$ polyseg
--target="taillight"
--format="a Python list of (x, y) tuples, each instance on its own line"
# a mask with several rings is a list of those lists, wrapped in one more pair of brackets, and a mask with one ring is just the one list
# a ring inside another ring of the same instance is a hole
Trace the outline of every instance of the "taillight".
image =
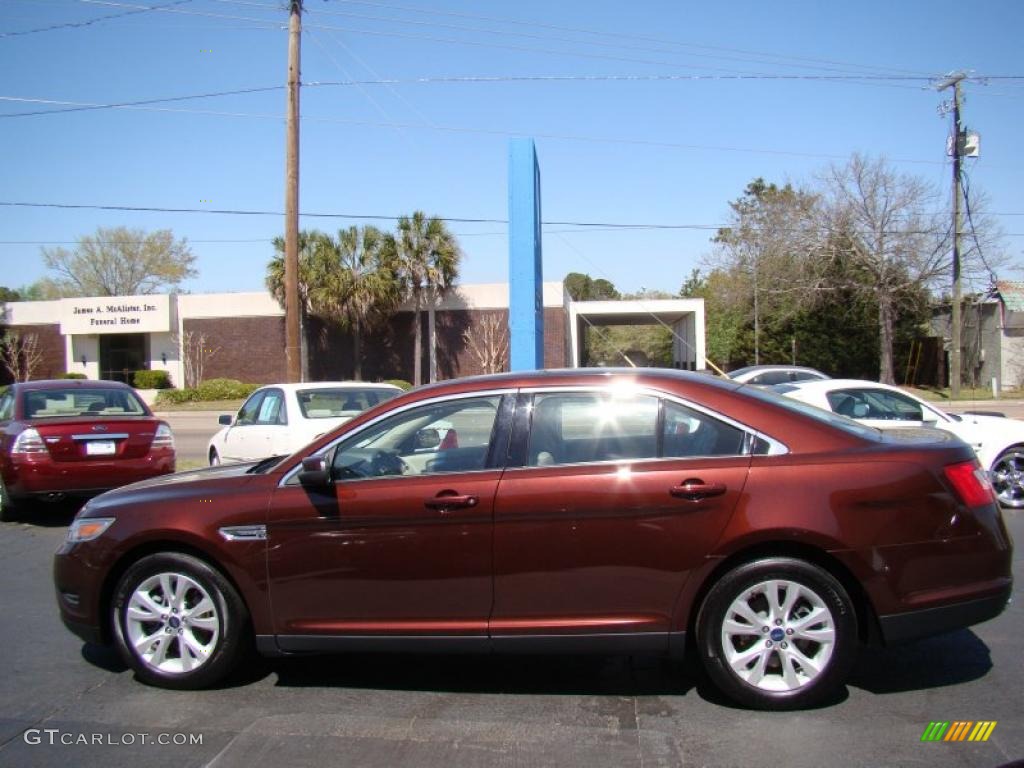
[(32, 428), (26, 428), (17, 436), (11, 449), (11, 454), (38, 454), (47, 452), (45, 444), (36, 429)]
[(944, 473), (960, 500), (968, 507), (976, 507), (995, 502), (995, 494), (986, 472), (974, 460), (944, 467)]
[(162, 423), (158, 425), (151, 446), (153, 448), (169, 448), (173, 450), (175, 446), (173, 435), (168, 425)]

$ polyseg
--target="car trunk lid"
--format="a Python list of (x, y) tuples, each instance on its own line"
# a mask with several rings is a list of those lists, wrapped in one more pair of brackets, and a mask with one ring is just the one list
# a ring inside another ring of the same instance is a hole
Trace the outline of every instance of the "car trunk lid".
[(149, 451), (159, 423), (155, 418), (148, 417), (126, 417), (98, 420), (94, 418), (86, 419), (67, 418), (33, 422), (33, 427), (37, 430), (52, 459), (59, 462), (132, 459), (144, 457)]

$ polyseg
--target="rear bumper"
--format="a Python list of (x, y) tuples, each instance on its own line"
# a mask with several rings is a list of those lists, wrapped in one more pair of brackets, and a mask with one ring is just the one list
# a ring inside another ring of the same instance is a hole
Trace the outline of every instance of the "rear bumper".
[(64, 493), (72, 495), (95, 495), (107, 490), (175, 471), (175, 455), (173, 451), (161, 451), (136, 459), (121, 459), (116, 461), (78, 462), (55, 462), (47, 457), (12, 461), (4, 474), (4, 480), (9, 494), (14, 497), (26, 497), (55, 493)]
[(878, 617), (883, 641), (887, 645), (899, 644), (946, 632), (968, 627), (994, 618), (1001, 614), (1011, 600), (1013, 582), (1009, 582), (995, 594), (991, 596), (935, 607)]

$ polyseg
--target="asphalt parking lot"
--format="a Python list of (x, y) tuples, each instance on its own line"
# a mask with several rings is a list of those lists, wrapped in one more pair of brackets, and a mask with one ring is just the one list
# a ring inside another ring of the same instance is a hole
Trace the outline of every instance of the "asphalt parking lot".
[[(51, 586), (50, 561), (74, 509), (43, 508), (34, 521), (0, 525), (0, 573), (5, 584), (0, 639), (6, 673), (0, 677), (0, 765), (25, 766), (274, 766), (281, 768), (327, 764), (351, 766), (759, 766), (998, 766), (1024, 758), (1024, 673), (1020, 639), (1024, 634), (1024, 608), (1019, 600), (992, 622), (897, 649), (863, 651), (846, 694), (822, 709), (795, 713), (753, 713), (725, 704), (693, 673), (661, 659), (638, 657), (548, 657), (354, 656), (255, 661), (218, 690), (173, 693), (140, 685), (111, 650), (82, 643), (60, 625)], [(986, 743), (923, 743), (920, 738), (930, 721), (997, 721)], [(1024, 541), (1024, 513), (1006, 516), (1016, 542)], [(1018, 585), (1024, 578), (1024, 560), (1019, 549), (1014, 566)]]

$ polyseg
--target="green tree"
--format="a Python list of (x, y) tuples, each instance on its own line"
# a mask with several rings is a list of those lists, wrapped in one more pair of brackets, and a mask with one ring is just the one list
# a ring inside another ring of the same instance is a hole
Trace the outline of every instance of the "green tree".
[(713, 241), (719, 248), (720, 263), (730, 270), (742, 270), (748, 274), (753, 332), (753, 362), (760, 363), (762, 326), (766, 316), (776, 321), (799, 311), (811, 289), (810, 281), (802, 279), (807, 271), (820, 238), (815, 227), (816, 196), (808, 191), (795, 189), (789, 183), (782, 187), (767, 183), (759, 177), (747, 185), (742, 196), (729, 204), (731, 210), (729, 226), (719, 229)]
[(571, 298), (575, 301), (610, 300), (617, 300), (621, 298), (620, 293), (610, 281), (602, 278), (594, 279), (588, 274), (572, 272), (565, 276), (564, 285)]
[(0, 286), (0, 302), (17, 302), (22, 300), (22, 296), (19, 290), (10, 288), (6, 286)]
[(427, 299), (433, 300), (447, 292), (456, 281), (462, 253), (456, 238), (439, 217), (427, 217), (421, 210), (399, 218), (395, 240), (395, 269), (404, 294), (411, 299), (414, 311), (414, 385), (422, 384), (422, 336), (420, 316)]
[(150, 294), (176, 288), (181, 282), (198, 274), (194, 267), (195, 258), (184, 239), (176, 240), (169, 229), (148, 233), (143, 230), (124, 227), (101, 228), (95, 234), (80, 237), (74, 250), (69, 251), (63, 248), (41, 249), (45, 266), (56, 273), (55, 277), (45, 281), (44, 291), (62, 296), (105, 296)]

